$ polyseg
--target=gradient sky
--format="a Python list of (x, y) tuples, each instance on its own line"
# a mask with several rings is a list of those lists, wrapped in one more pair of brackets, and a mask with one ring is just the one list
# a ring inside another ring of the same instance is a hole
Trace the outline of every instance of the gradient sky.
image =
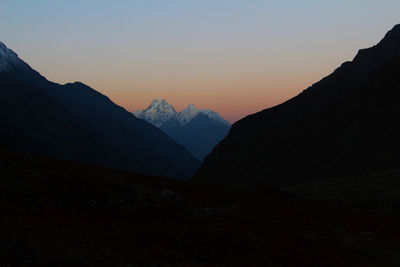
[(400, 0), (394, 0), (280, 1), (236, 0), (161, 1), (151, 0), (133, 1), (113, 0), (68, 0), (63, 1), (45, 0), (0, 0), (0, 39), (24, 60), (50, 80), (61, 83), (81, 81), (110, 97), (113, 101), (131, 111), (144, 108), (155, 98), (166, 98), (178, 111), (191, 102), (200, 108), (210, 108), (218, 112), (232, 122), (246, 115), (283, 102), (330, 73), (343, 62), (353, 58), (359, 49), (375, 45), (395, 24), (400, 23)]

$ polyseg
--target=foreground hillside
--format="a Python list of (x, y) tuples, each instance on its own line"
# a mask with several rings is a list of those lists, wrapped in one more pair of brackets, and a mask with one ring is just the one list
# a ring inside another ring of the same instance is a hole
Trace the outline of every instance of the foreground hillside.
[(359, 209), (382, 212), (384, 213), (400, 215), (400, 169), (368, 174), (336, 178), (287, 187), (283, 189), (288, 191), (303, 198), (311, 199), (325, 202), (337, 205), (346, 206)]
[(50, 264), (54, 266), (100, 265), (113, 266), (272, 266), (397, 266), (400, 262), (400, 241), (399, 219), (378, 214), (353, 211), (342, 208), (337, 208), (311, 201), (300, 200), (289, 194), (274, 190), (248, 190), (205, 185), (170, 179), (144, 176), (65, 161), (28, 156), (0, 151), (0, 264), (5, 266), (38, 265)]

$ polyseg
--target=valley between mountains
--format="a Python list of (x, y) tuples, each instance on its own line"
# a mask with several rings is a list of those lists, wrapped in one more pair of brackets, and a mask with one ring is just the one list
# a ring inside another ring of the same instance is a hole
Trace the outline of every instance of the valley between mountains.
[(13, 51), (0, 43), (0, 266), (297, 266), (400, 266), (400, 254), (400, 88), (400, 25), (395, 25), (375, 46), (360, 50), (352, 61), (345, 62), (331, 74), (284, 103), (248, 116), (231, 125), (215, 111), (198, 108), (191, 104), (179, 112), (165, 100), (154, 99), (146, 109), (132, 113), (112, 102), (107, 96), (80, 82), (60, 84), (49, 81), (26, 63)]

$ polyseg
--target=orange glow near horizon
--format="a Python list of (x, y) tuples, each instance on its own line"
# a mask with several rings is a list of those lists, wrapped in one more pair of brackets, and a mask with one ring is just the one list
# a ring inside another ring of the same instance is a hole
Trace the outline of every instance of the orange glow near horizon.
[(180, 1), (176, 0), (164, 1), (56, 1), (45, 0), (41, 1), (1, 1), (0, 40), (49, 80), (59, 83), (80, 81), (106, 95), (116, 103), (130, 111), (146, 108), (154, 98), (165, 99), (179, 111), (189, 104), (193, 104), (200, 108), (209, 108), (219, 113), (232, 123), (245, 116), (286, 101), (330, 73), (345, 61), (352, 60), (358, 49), (374, 46), (399, 20), (400, 1), (243, 1)]
[[(273, 77), (266, 74), (262, 77), (250, 76), (238, 78), (231, 77), (224, 79), (210, 78), (206, 79), (199, 77), (191, 80), (187, 79), (174, 80), (170, 79), (149, 79), (137, 81), (127, 79), (124, 83), (121, 78), (112, 81), (95, 79), (88, 84), (108, 96), (117, 104), (122, 106), (126, 109), (131, 112), (144, 109), (150, 104), (153, 99), (166, 99), (178, 112), (185, 108), (188, 104), (194, 104), (198, 109), (208, 108), (217, 112), (231, 123), (233, 123), (246, 116), (279, 104), (295, 96), (312, 84), (328, 74), (333, 68), (321, 73), (316, 71), (309, 73), (300, 72), (296, 75), (278, 76)], [(203, 88), (209, 88), (205, 91)]]

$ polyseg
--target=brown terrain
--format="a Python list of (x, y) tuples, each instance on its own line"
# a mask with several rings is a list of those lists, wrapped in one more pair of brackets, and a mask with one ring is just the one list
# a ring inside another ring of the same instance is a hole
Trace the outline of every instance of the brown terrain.
[(72, 162), (13, 153), (2, 150), (0, 156), (0, 259), (2, 266), (79, 266), (83, 265), (108, 266), (400, 266), (400, 241), (399, 218), (374, 212), (360, 211), (309, 200), (302, 200), (286, 192), (273, 189), (247, 189), (213, 185), (141, 175)]

